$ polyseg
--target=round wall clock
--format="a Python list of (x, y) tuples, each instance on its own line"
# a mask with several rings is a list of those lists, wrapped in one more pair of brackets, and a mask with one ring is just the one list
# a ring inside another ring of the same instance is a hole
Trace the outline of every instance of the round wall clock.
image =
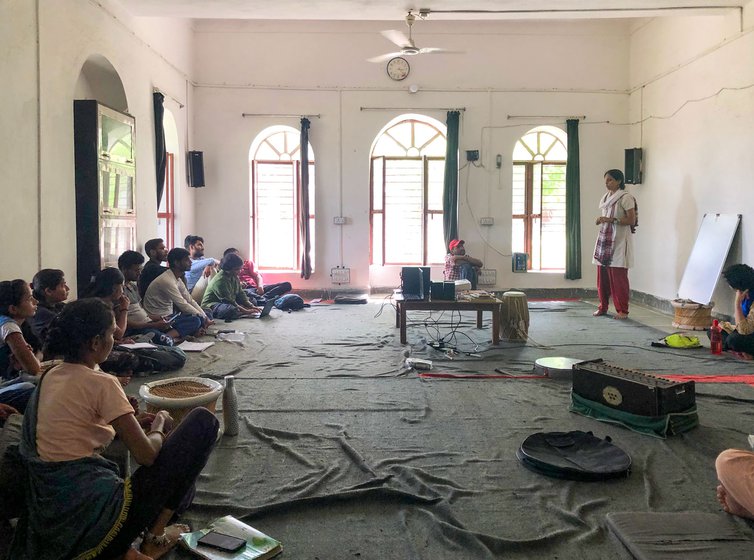
[(396, 57), (389, 60), (386, 69), (388, 75), (392, 80), (400, 81), (404, 79), (409, 75), (410, 69), (408, 61), (401, 57)]

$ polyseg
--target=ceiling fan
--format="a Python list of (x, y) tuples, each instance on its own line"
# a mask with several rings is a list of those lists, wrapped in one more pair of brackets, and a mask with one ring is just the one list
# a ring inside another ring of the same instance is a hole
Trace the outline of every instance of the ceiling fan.
[[(399, 51), (388, 53), (367, 59), (369, 62), (378, 63), (388, 60), (395, 57), (410, 56), (421, 54), (456, 53), (460, 51), (453, 51), (441, 48), (433, 47), (426, 47), (420, 48), (416, 46), (412, 37), (412, 27), (417, 18), (410, 10), (406, 17), (406, 22), (409, 32), (408, 37), (402, 32), (395, 30), (385, 30), (380, 33), (387, 39), (400, 47)], [(420, 12), (420, 16), (423, 20), (424, 16)]]

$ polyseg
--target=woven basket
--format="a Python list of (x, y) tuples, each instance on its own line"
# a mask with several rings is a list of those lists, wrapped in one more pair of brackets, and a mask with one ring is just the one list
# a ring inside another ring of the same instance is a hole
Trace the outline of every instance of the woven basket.
[(674, 328), (689, 330), (706, 330), (712, 325), (711, 311), (715, 304), (711, 301), (709, 305), (705, 305), (686, 300), (675, 299), (671, 302), (674, 309), (674, 320), (672, 324)]
[(167, 410), (177, 424), (189, 412), (197, 407), (204, 407), (214, 413), (217, 401), (224, 389), (222, 384), (214, 380), (195, 377), (179, 377), (147, 383), (141, 386), (139, 392), (146, 404), (147, 412), (156, 412), (160, 410)]

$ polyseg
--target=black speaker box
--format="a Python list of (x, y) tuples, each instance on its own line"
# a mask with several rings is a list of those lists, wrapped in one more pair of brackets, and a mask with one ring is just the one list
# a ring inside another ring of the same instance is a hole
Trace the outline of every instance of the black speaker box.
[(431, 282), (431, 300), (443, 300), (443, 282)]
[(188, 186), (197, 188), (205, 186), (203, 156), (203, 152), (199, 151), (188, 151), (187, 156)]
[(445, 300), (453, 301), (456, 299), (455, 286), (455, 282), (451, 281), (444, 281), (443, 284), (443, 295)]
[(632, 148), (628, 149), (625, 149), (625, 184), (642, 184), (642, 164), (643, 152), (642, 148)]
[(401, 290), (404, 295), (416, 296), (420, 299), (429, 299), (430, 293), (430, 267), (420, 267), (414, 266), (412, 267), (403, 267), (401, 273)]
[(434, 301), (453, 301), (455, 298), (455, 286), (454, 282), (431, 282), (431, 299)]

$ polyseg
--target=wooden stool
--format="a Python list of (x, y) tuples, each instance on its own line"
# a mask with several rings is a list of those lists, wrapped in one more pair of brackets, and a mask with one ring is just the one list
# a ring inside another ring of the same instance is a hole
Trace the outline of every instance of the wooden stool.
[(516, 291), (508, 291), (503, 294), (503, 301), (501, 317), (502, 338), (511, 341), (527, 341), (528, 337), (529, 319), (529, 315), (527, 299), (525, 293)]
[(714, 306), (714, 302), (711, 302), (707, 305), (700, 304), (689, 300), (676, 299), (671, 302), (674, 310), (674, 319), (672, 326), (675, 328), (687, 330), (706, 330), (711, 326), (712, 322), (711, 311)]

